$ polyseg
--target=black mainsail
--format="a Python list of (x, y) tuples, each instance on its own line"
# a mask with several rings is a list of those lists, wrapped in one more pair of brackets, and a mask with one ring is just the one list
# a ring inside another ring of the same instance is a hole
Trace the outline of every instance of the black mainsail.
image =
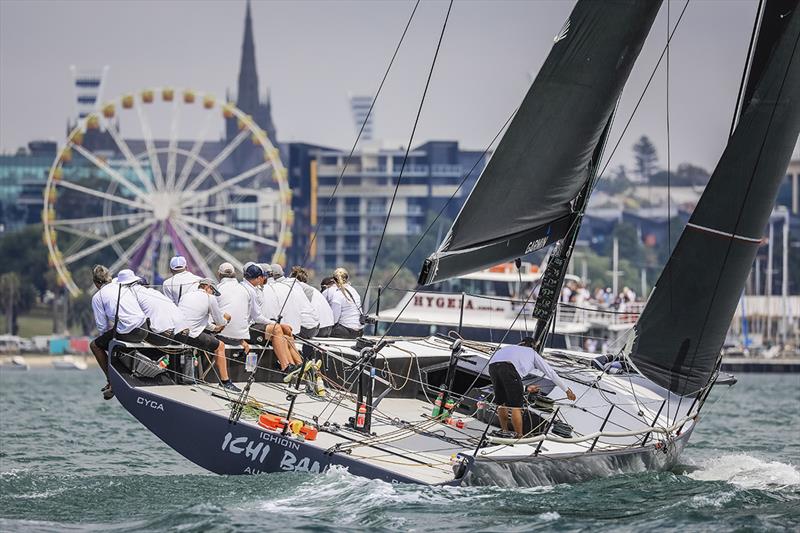
[(421, 286), (484, 268), (525, 255), (564, 238), (575, 219), (573, 202), (591, 177), (591, 162), (625, 83), (660, 7), (661, 1), (615, 0), (602, 2), (580, 0), (557, 36), (552, 49), (505, 134), (439, 249), (425, 261), (419, 279)]
[(692, 396), (706, 386), (713, 372), (742, 289), (752, 265), (800, 129), (800, 9), (797, 1), (778, 0), (766, 6), (738, 123), (711, 178), (655, 287), (635, 328), (630, 357), (640, 372), (658, 384), (677, 394)]

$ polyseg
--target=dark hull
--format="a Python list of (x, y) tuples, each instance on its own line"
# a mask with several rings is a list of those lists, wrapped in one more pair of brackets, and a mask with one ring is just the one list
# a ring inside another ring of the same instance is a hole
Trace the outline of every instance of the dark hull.
[(115, 395), (124, 408), (159, 438), (176, 451), (199, 466), (217, 474), (235, 475), (286, 472), (291, 471), (300, 472), (321, 473), (333, 466), (344, 467), (353, 475), (395, 483), (419, 483), (416, 480), (376, 467), (353, 460), (345, 455), (327, 455), (323, 449), (307, 443), (284, 437), (277, 432), (263, 430), (244, 424), (231, 424), (228, 420), (227, 413), (217, 414), (167, 399), (131, 385), (118, 369), (112, 365), (109, 374)]
[[(327, 454), (325, 448), (310, 442), (303, 442), (247, 424), (231, 424), (228, 420), (228, 411), (212, 412), (154, 394), (151, 388), (136, 387), (136, 382), (118, 362), (111, 366), (109, 373), (116, 397), (125, 409), (170, 447), (197, 465), (214, 473), (232, 475), (289, 472), (321, 473), (334, 466), (342, 467), (357, 476), (389, 482), (420, 484), (419, 480), (351, 458), (344, 454)], [(445, 484), (532, 486), (580, 482), (595, 478), (648, 470), (661, 471), (674, 466), (691, 433), (691, 428), (664, 449), (656, 449), (654, 442), (645, 447), (603, 452), (498, 460), (481, 457), (469, 461), (461, 476)]]
[(692, 431), (690, 428), (666, 447), (656, 448), (654, 442), (647, 446), (622, 451), (585, 453), (553, 457), (540, 456), (536, 458), (508, 460), (495, 460), (479, 457), (474, 463), (463, 481), (463, 485), (538, 486), (580, 482), (598, 478), (648, 471), (664, 471), (672, 469), (678, 462), (679, 457), (688, 441)]

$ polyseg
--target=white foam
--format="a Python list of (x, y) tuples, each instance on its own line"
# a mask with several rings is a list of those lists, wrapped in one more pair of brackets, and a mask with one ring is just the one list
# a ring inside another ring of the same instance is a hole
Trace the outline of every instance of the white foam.
[(539, 514), (538, 518), (546, 522), (560, 520), (561, 516), (558, 512), (552, 511), (551, 512), (547, 512)]
[(696, 495), (691, 500), (691, 506), (697, 508), (705, 508), (707, 507), (720, 508), (729, 502), (734, 498), (735, 494), (734, 492), (725, 492), (715, 495)]
[(739, 487), (747, 489), (760, 489), (773, 488), (777, 486), (785, 486), (800, 485), (800, 472), (795, 466), (775, 461), (765, 461), (746, 454), (729, 454), (707, 460), (701, 463), (699, 469), (687, 475), (693, 479), (703, 481), (724, 481)]

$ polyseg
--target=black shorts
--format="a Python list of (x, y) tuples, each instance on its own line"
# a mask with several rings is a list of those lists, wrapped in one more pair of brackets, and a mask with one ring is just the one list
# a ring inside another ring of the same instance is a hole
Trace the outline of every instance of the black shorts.
[(179, 333), (174, 336), (176, 341), (212, 354), (217, 350), (220, 342), (213, 334), (203, 331), (196, 337), (191, 337), (183, 333)]
[(363, 329), (352, 329), (337, 323), (333, 327), (330, 335), (331, 337), (347, 339), (356, 339), (362, 335)]
[[(125, 333), (116, 333), (116, 339), (124, 342), (137, 343), (143, 342), (148, 337), (149, 331), (145, 324), (140, 327), (134, 328), (131, 332)], [(112, 339), (114, 339), (114, 329), (112, 328), (102, 334), (93, 340), (94, 344), (103, 350), (107, 350)]]
[(265, 337), (265, 331), (268, 324), (262, 323), (253, 323), (249, 328), (250, 334), (249, 343), (255, 345), (263, 346), (266, 345), (267, 341)]
[(316, 336), (317, 337), (330, 337), (332, 328), (334, 326), (327, 326), (325, 327), (320, 327)]
[(300, 331), (297, 336), (304, 339), (310, 339), (318, 335), (319, 329), (319, 324), (313, 328), (309, 328), (301, 327)]
[(512, 363), (504, 361), (489, 364), (489, 373), (493, 386), (495, 398), (495, 403), (499, 406), (503, 406), (515, 408), (521, 408), (523, 404), (524, 391), (522, 381), (516, 369)]

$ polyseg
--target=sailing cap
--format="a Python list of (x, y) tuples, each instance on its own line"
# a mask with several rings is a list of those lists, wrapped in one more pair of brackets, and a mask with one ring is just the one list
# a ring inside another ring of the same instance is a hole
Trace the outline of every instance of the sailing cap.
[(185, 269), (187, 265), (186, 258), (182, 256), (173, 256), (170, 261), (169, 266), (171, 270), (178, 270)]
[(244, 270), (244, 279), (254, 279), (264, 275), (263, 271), (260, 266), (254, 263), (250, 263)]
[(273, 264), (272, 263), (271, 268), (272, 273), (275, 278), (280, 278), (284, 277), (284, 272), (282, 266), (279, 264)]
[(262, 270), (265, 276), (271, 276), (272, 272), (273, 272), (272, 267), (272, 265), (264, 263), (262, 263), (258, 265)]
[(129, 269), (122, 269), (118, 274), (117, 278), (117, 282), (121, 285), (129, 285), (141, 281), (141, 278), (135, 275), (133, 271)]
[(221, 264), (220, 264), (218, 269), (218, 273), (220, 274), (231, 275), (235, 274), (235, 270), (234, 266), (230, 263), (229, 262), (225, 262)]
[(221, 294), (220, 293), (217, 288), (217, 283), (213, 280), (209, 278), (204, 278), (198, 281), (198, 286), (206, 285), (211, 287), (212, 291), (215, 296), (219, 296)]

